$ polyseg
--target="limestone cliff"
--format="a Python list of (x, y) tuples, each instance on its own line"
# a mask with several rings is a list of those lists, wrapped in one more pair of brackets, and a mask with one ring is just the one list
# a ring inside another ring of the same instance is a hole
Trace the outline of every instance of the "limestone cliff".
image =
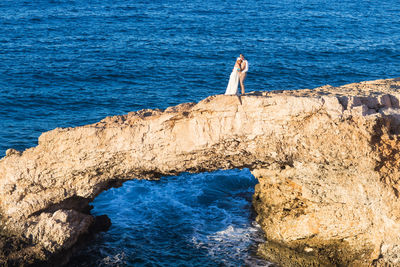
[(187, 172), (199, 172), (235, 168), (250, 168), (258, 181), (253, 202), (258, 215), (257, 219), (265, 232), (268, 242), (260, 246), (260, 254), (283, 265), (347, 265), (362, 266), (390, 264), (400, 264), (397, 256), (400, 252), (399, 150), (400, 112), (400, 79), (389, 79), (347, 85), (339, 87), (325, 86), (311, 90), (254, 92), (242, 97), (218, 95), (209, 97), (198, 103), (188, 103), (163, 110), (144, 110), (121, 116), (108, 117), (95, 124), (73, 128), (57, 129), (41, 134), (38, 146), (19, 152), (10, 148), (0, 163), (0, 198), (1, 234), (11, 239), (20, 241), (20, 245), (4, 250), (3, 262), (32, 262), (36, 260), (47, 260), (50, 256), (73, 246), (81, 235), (88, 231), (94, 220), (90, 214), (88, 203), (104, 190), (130, 179), (150, 179)]

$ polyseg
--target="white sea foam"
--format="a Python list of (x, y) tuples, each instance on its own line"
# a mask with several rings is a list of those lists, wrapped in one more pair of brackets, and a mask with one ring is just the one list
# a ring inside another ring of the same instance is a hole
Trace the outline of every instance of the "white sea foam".
[(241, 227), (230, 225), (225, 229), (209, 235), (200, 235), (198, 234), (192, 237), (192, 243), (198, 248), (206, 248), (211, 259), (217, 259), (221, 260), (221, 254), (226, 255), (222, 262), (227, 266), (235, 266), (230, 263), (241, 259), (246, 266), (270, 266), (272, 264), (253, 255), (249, 249), (249, 247), (253, 245), (255, 240), (259, 242), (263, 242), (262, 233), (258, 225), (254, 221), (253, 225)]
[(126, 262), (124, 261), (125, 255), (125, 253), (123, 252), (117, 254), (112, 256), (108, 256), (102, 259), (101, 264), (101, 265), (108, 266), (113, 266), (117, 267), (121, 266), (125, 266)]

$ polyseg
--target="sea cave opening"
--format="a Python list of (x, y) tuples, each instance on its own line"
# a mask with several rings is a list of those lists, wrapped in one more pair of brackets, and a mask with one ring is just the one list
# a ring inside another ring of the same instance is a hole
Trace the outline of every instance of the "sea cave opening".
[(138, 180), (131, 180), (124, 183), (122, 187), (110, 189), (100, 194), (92, 203), (94, 207), (91, 213), (96, 216), (106, 214), (111, 219), (112, 225), (108, 231), (99, 233), (70, 259), (68, 266), (244, 266), (265, 266), (269, 264), (256, 255), (257, 244), (264, 241), (262, 231), (255, 221), (256, 215), (252, 206), (252, 198), (257, 181), (248, 169), (239, 170), (235, 169), (196, 174), (184, 173), (178, 176), (163, 177), (158, 181)]

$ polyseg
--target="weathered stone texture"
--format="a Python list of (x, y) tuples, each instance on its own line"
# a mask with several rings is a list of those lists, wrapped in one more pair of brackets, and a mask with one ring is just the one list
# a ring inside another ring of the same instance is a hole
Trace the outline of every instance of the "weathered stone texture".
[[(188, 103), (163, 110), (144, 110), (121, 116), (108, 117), (95, 124), (73, 128), (57, 129), (42, 134), (39, 139), (39, 145), (21, 152), (9, 149), (0, 161), (0, 204), (1, 224), (3, 231), (31, 243), (41, 259), (72, 246), (80, 236), (87, 231), (94, 220), (89, 213), (88, 203), (104, 190), (130, 179), (150, 179), (187, 172), (198, 172), (234, 168), (250, 168), (258, 181), (253, 203), (258, 214), (257, 219), (265, 232), (268, 242), (260, 247), (260, 254), (286, 265), (292, 259), (292, 265), (298, 264), (367, 265), (399, 264), (400, 227), (399, 176), (400, 79), (390, 79), (352, 84), (339, 87), (325, 86), (311, 90), (255, 92), (242, 97), (218, 95), (210, 97), (196, 104)], [(276, 254), (276, 247), (287, 248), (295, 254), (284, 253)]]

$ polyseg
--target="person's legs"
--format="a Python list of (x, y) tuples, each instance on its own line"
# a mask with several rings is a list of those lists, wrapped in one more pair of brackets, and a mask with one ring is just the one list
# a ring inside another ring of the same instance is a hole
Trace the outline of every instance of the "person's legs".
[(245, 89), (244, 82), (246, 78), (247, 74), (246, 72), (240, 74), (240, 80), (239, 78), (240, 82), (241, 92), (242, 95), (245, 94)]

